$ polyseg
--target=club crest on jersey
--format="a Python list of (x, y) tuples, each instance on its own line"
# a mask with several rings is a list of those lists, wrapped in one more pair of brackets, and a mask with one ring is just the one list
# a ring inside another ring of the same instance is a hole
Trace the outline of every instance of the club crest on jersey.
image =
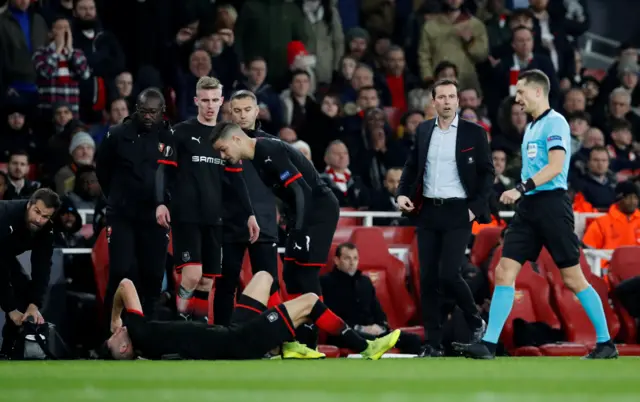
[(159, 143), (158, 147), (159, 151), (159, 152), (163, 153), (165, 149), (165, 144), (163, 143)]
[(190, 253), (188, 252), (183, 252), (182, 255), (182, 261), (184, 262), (188, 262), (190, 259)]
[(278, 319), (278, 315), (276, 312), (272, 312), (266, 316), (269, 322), (274, 322)]
[(108, 243), (110, 242), (112, 232), (112, 228), (111, 226), (107, 226), (106, 229), (106, 235)]
[(285, 171), (280, 175), (280, 179), (283, 181), (291, 177), (291, 173), (289, 171)]

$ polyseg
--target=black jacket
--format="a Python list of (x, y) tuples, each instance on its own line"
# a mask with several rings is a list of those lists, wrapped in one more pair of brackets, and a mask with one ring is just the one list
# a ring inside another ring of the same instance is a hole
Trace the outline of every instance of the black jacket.
[[(474, 214), (478, 223), (490, 223), (489, 202), (494, 176), (494, 170), (487, 135), (484, 129), (476, 124), (459, 118), (457, 130), (456, 153), (456, 164), (462, 185), (467, 195), (468, 207)], [(410, 153), (405, 164), (397, 194), (409, 197), (416, 207), (412, 214), (417, 215), (420, 209), (423, 198), (423, 181), (432, 133), (435, 127), (436, 119), (430, 119), (420, 124), (416, 131), (416, 144)]]
[(96, 160), (96, 173), (103, 192), (107, 198), (107, 216), (117, 216), (140, 221), (155, 221), (155, 210), (158, 205), (156, 198), (156, 174), (160, 164), (170, 162), (166, 160), (176, 152), (168, 144), (172, 144), (172, 130), (167, 124), (158, 129), (147, 132), (140, 130), (135, 119), (127, 118), (123, 123), (111, 128), (101, 144)]
[[(3, 311), (9, 312), (22, 307), (17, 300), (22, 300), (28, 304), (34, 304), (42, 309), (42, 304), (49, 282), (54, 236), (51, 222), (35, 233), (30, 232), (25, 223), (28, 200), (17, 200), (15, 201), (0, 201), (0, 307)], [(31, 277), (27, 295), (15, 295), (11, 284), (12, 273), (9, 267), (14, 264), (8, 263), (8, 259), (13, 259), (27, 250), (31, 250)]]
[(358, 325), (366, 326), (370, 325), (377, 324), (384, 328), (388, 327), (387, 318), (377, 298), (374, 287), (369, 277), (358, 271), (352, 276), (351, 276), (335, 268), (329, 273), (320, 277), (324, 301), (328, 308), (329, 308), (346, 322), (349, 326), (354, 327)]
[[(259, 242), (278, 242), (278, 232), (276, 214), (276, 199), (271, 189), (264, 184), (252, 163), (246, 161), (243, 165), (243, 175), (248, 189), (251, 202), (260, 230)], [(247, 215), (240, 201), (238, 193), (229, 179), (225, 177), (223, 189), (223, 208), (224, 241), (228, 243), (245, 243), (249, 241), (249, 235), (247, 225)], [(245, 132), (252, 138), (268, 137), (277, 138), (259, 129)]]

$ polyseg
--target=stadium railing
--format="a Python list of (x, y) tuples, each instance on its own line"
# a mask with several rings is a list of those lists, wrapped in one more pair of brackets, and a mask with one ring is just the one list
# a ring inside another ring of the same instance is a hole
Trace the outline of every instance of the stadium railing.
[[(367, 211), (341, 211), (340, 217), (362, 218), (362, 226), (371, 227), (375, 218), (396, 218), (401, 217), (401, 212)], [(601, 260), (610, 260), (613, 250), (606, 250), (584, 249), (585, 255), (593, 273), (598, 276), (602, 276)], [(586, 223), (587, 219), (605, 215), (602, 213), (575, 213), (575, 224), (576, 234), (581, 238), (586, 228)], [(392, 247), (388, 249), (390, 253), (406, 263), (408, 260), (409, 247)], [(92, 248), (66, 248), (61, 250), (65, 254), (91, 254)], [(89, 209), (80, 209), (78, 211), (83, 221), (87, 223), (92, 221), (94, 211)], [(500, 217), (506, 220), (510, 219), (515, 213), (511, 211), (500, 212)], [(279, 248), (278, 253), (284, 253), (284, 248)]]

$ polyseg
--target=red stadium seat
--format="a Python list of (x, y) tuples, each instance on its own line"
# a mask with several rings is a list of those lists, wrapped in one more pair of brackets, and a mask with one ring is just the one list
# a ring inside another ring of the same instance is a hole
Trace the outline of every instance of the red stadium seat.
[(376, 295), (384, 312), (387, 316), (388, 322), (393, 329), (404, 325), (407, 322), (402, 322), (397, 316), (391, 290), (388, 285), (387, 274), (384, 270), (369, 270), (367, 271), (363, 271), (363, 274), (369, 277), (375, 289)]
[(346, 242), (350, 239), (354, 229), (358, 227), (359, 226), (338, 226), (335, 232), (334, 233), (333, 239), (333, 243), (342, 243)]
[(387, 272), (387, 279), (389, 287), (394, 295), (393, 302), (400, 321), (400, 325), (405, 325), (415, 314), (416, 308), (406, 286), (406, 268), (403, 262), (399, 260), (390, 254), (381, 229), (377, 227), (361, 227), (355, 229), (350, 240), (360, 250), (367, 250), (360, 253), (359, 269), (365, 272), (371, 270), (379, 270)]
[[(358, 226), (362, 225), (362, 218), (348, 217), (340, 217), (338, 223), (338, 227), (349, 226)], [(348, 207), (339, 208), (341, 212), (357, 211), (357, 209)]]
[(3, 173), (8, 173), (8, 163), (0, 163), (0, 171), (5, 172)]
[(384, 238), (386, 242), (390, 247), (399, 246), (408, 246), (411, 244), (416, 233), (416, 228), (411, 226), (381, 226), (380, 228), (382, 229)]
[(340, 357), (340, 349), (335, 346), (329, 345), (324, 345), (320, 344), (322, 345), (318, 345), (318, 351), (325, 354), (327, 358), (336, 358)]
[(602, 69), (585, 69), (584, 74), (586, 76), (590, 76), (595, 78), (596, 80), (601, 81), (606, 75), (606, 70)]
[(474, 266), (479, 267), (489, 258), (489, 255), (493, 247), (497, 245), (500, 238), (500, 235), (503, 229), (498, 227), (488, 227), (481, 230), (476, 236), (470, 254), (470, 261)]
[(614, 287), (623, 281), (640, 275), (640, 246), (623, 246), (615, 249), (610, 262), (609, 277), (612, 286)]
[[(516, 291), (513, 307), (502, 332), (501, 339), (507, 350), (514, 354), (531, 353), (531, 347), (522, 351), (516, 349), (513, 342), (514, 336), (513, 319), (520, 318), (528, 322), (543, 322), (555, 329), (560, 329), (562, 325), (550, 305), (550, 287), (545, 278), (534, 272), (530, 263), (526, 263), (522, 268), (516, 280)], [(495, 285), (495, 269), (502, 254), (502, 247), (499, 247), (493, 257), (488, 274), (492, 290)], [(539, 348), (542, 354), (547, 355), (554, 353), (563, 353), (565, 347), (560, 344), (544, 345), (545, 349)], [(583, 352), (586, 353), (586, 347)]]
[(420, 263), (419, 259), (417, 235), (412, 242), (409, 252), (409, 266), (410, 274), (409, 282), (414, 301), (417, 307), (418, 316), (421, 316), (420, 291)]

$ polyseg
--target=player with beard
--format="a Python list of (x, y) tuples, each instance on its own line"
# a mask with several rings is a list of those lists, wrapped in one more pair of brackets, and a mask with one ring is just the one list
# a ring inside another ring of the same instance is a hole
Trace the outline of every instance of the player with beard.
[[(319, 176), (312, 163), (298, 150), (278, 139), (268, 138), (250, 138), (236, 123), (222, 123), (216, 127), (210, 140), (214, 148), (220, 151), (221, 156), (230, 163), (236, 163), (242, 160), (249, 160), (267, 187), (271, 188), (275, 196), (281, 199), (284, 205), (284, 214), (287, 219), (287, 236), (283, 277), (290, 299), (309, 292), (321, 295), (319, 276), (320, 268), (325, 265), (339, 217), (339, 205), (337, 199)], [(318, 335), (317, 325), (302, 325), (296, 333), (296, 338), (311, 349), (316, 349)]]
[(222, 256), (222, 190), (223, 176), (228, 176), (231, 187), (227, 192), (234, 192), (244, 230), (247, 234), (247, 242), (254, 242), (259, 238), (259, 227), (254, 216), (242, 172), (242, 164), (226, 165), (219, 153), (210, 146), (208, 139), (216, 123), (218, 113), (223, 102), (222, 86), (216, 78), (204, 76), (196, 83), (196, 95), (194, 101), (198, 109), (197, 117), (181, 123), (175, 126), (172, 145), (176, 152), (171, 156), (171, 160), (176, 162), (177, 168), (175, 183), (169, 184), (172, 196), (170, 205), (171, 213), (162, 202), (164, 196), (162, 192), (157, 192), (157, 201), (159, 206), (156, 212), (157, 223), (166, 228), (171, 224), (175, 268), (181, 275), (181, 282), (177, 292), (177, 310), (186, 320), (197, 311), (208, 311), (208, 297), (213, 285), (214, 278), (220, 275)]
[[(10, 354), (19, 335), (21, 326), (30, 316), (37, 323), (44, 323), (44, 319), (40, 313), (45, 293), (49, 283), (51, 261), (54, 237), (51, 218), (60, 206), (60, 200), (57, 194), (49, 189), (38, 189), (28, 200), (0, 201), (0, 307), (5, 313), (5, 324), (2, 331), (3, 342), (0, 353), (5, 356)], [(31, 249), (31, 278), (27, 277), (22, 271), (21, 266), (15, 257)]]
[[(168, 238), (167, 229), (156, 224), (156, 210), (159, 205), (168, 203), (169, 195), (165, 188), (165, 166), (175, 165), (175, 161), (170, 160), (175, 150), (169, 145), (172, 141), (172, 129), (163, 119), (165, 101), (161, 91), (152, 87), (140, 92), (136, 104), (136, 112), (118, 125), (111, 127), (102, 143), (96, 158), (96, 174), (107, 201), (106, 217), (107, 221), (106, 233), (109, 246), (109, 278), (105, 300), (105, 307), (110, 308), (111, 301), (120, 282), (124, 277), (133, 278), (138, 282), (147, 314), (155, 314), (155, 305), (160, 293), (165, 270)], [(157, 193), (162, 195), (162, 200), (158, 200)]]

